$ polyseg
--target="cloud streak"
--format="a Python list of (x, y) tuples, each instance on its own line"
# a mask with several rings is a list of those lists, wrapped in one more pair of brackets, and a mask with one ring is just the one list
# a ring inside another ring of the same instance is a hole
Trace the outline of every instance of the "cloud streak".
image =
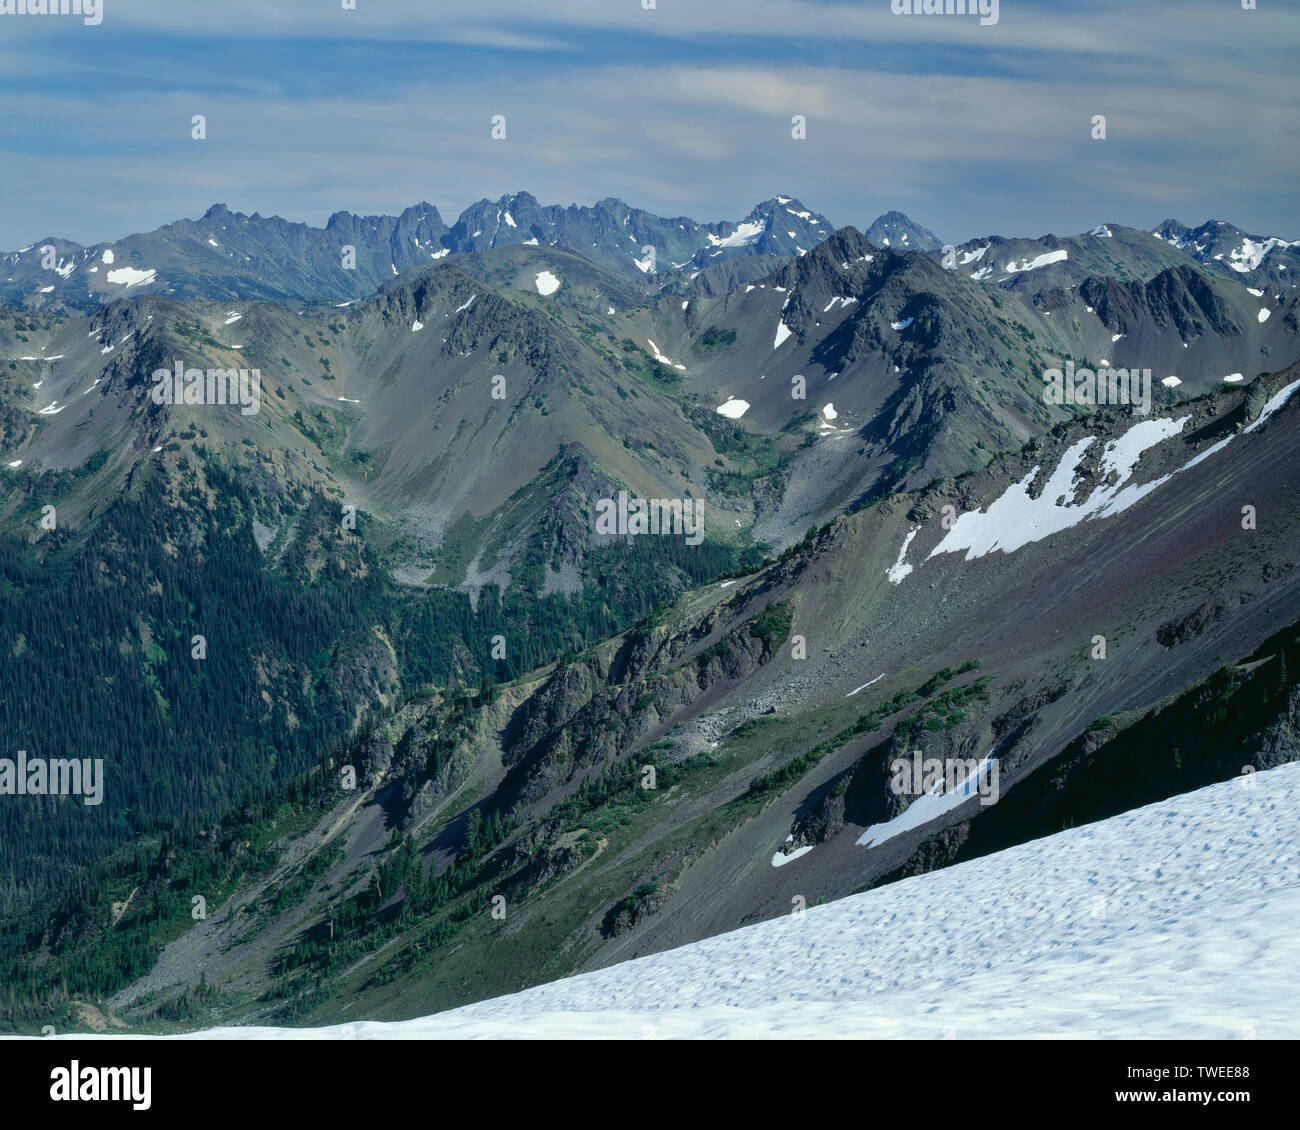
[[(4, 80), (42, 109), (39, 119), (9, 115), (0, 127), (0, 153), (22, 199), (0, 213), (0, 246), (22, 246), (51, 233), (90, 243), (200, 212), (213, 202), (320, 223), (330, 211), (389, 212), (428, 198), (449, 218), (473, 200), (525, 188), (547, 201), (587, 203), (612, 194), (663, 213), (734, 219), (776, 191), (797, 195), (839, 224), (865, 225), (879, 211), (899, 206), (947, 238), (1086, 230), (1100, 221), (1151, 225), (1171, 213), (1189, 222), (1225, 217), (1263, 234), (1297, 235), (1292, 189), (1300, 172), (1292, 57), (1300, 36), (1300, 12), (1243, 12), (1224, 4), (1101, 5), (1085, 20), (1072, 9), (1004, 0), (999, 25), (985, 29), (957, 18), (892, 17), (887, 2), (837, 4), (790, 0), (661, 0), (660, 8), (555, 0), (543, 5), (505, 0), (430, 16), (425, 5), (401, 0), (348, 12), (298, 0), (177, 7), (115, 0), (102, 26), (0, 48), (19, 68)], [(481, 42), (484, 54), (466, 56), (422, 41)], [(189, 119), (205, 113), (210, 139), (190, 141)], [(508, 141), (489, 139), (490, 117), (507, 115)], [(1108, 117), (1108, 140), (1089, 137), (1094, 113)], [(794, 113), (808, 119), (807, 141), (789, 136)], [(845, 52), (842, 44), (868, 41), (887, 48)], [(292, 52), (264, 40), (303, 40)], [(623, 31), (617, 51), (604, 36)]]

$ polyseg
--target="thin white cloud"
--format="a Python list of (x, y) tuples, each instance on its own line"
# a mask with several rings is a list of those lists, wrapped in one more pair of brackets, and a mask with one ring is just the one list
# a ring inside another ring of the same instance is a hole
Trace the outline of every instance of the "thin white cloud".
[[(39, 93), (43, 148), (32, 152), (20, 131), (4, 144), (4, 167), (24, 188), (25, 207), (0, 218), (0, 246), (21, 246), (50, 233), (90, 241), (146, 229), (222, 199), (235, 208), (321, 223), (331, 210), (392, 211), (422, 198), (435, 202), (448, 220), (472, 200), (524, 188), (546, 201), (569, 203), (614, 195), (665, 213), (735, 219), (764, 196), (792, 192), (839, 223), (862, 224), (887, 207), (902, 207), (946, 237), (1080, 231), (1104, 221), (1145, 225), (1174, 212), (1189, 222), (1220, 215), (1265, 234), (1296, 236), (1293, 187), (1300, 167), (1291, 59), (1300, 24), (1295, 14), (1239, 13), (1221, 5), (1205, 21), (1161, 19), (1162, 5), (1103, 9), (1089, 41), (1124, 44), (1076, 69), (1063, 69), (1061, 60), (1007, 49), (981, 74), (953, 69), (953, 56), (901, 71), (889, 51), (862, 53), (840, 67), (748, 55), (734, 46), (797, 7), (815, 28), (853, 27), (864, 6), (771, 2), (671, 4), (655, 10), (571, 2), (525, 5), (506, 0), (479, 13), (480, 23), (564, 31), (587, 20), (668, 19), (704, 29), (748, 11), (753, 18), (724, 44), (737, 63), (702, 65), (649, 49), (642, 65), (596, 65), (583, 53), (550, 61), (543, 70), (520, 63), (377, 89), (340, 81), (339, 94), (298, 96), (287, 75), (245, 76), (248, 87), (138, 92), (70, 84)], [(330, 6), (260, 3), (196, 7), (185, 34), (201, 36), (217, 15), (253, 35), (334, 24)], [(1026, 25), (1063, 27), (1061, 13), (1004, 2), (998, 32)], [(396, 2), (374, 8), (355, 29), (409, 26), (416, 7)], [(177, 9), (118, 1), (113, 11), (181, 29)], [(189, 117), (208, 114), (209, 142), (189, 141)], [(1108, 115), (1109, 140), (1093, 143), (1088, 128), (1094, 112)], [(508, 141), (492, 142), (488, 128), (494, 112), (508, 115)], [(789, 137), (793, 114), (807, 115), (808, 141)], [(465, 28), (455, 12), (421, 19)], [(1177, 12), (1204, 14), (1204, 5), (1187, 4)]]
[[(110, 0), (101, 28), (164, 32), (172, 35), (200, 37), (392, 40), (473, 44), (504, 50), (574, 50), (574, 36), (598, 33), (655, 40), (714, 41), (721, 49), (758, 38), (792, 42), (861, 43), (1126, 56), (1142, 45), (1165, 44), (1169, 53), (1230, 38), (1257, 35), (1278, 45), (1296, 42), (1300, 12), (1275, 5), (1251, 13), (1219, 0), (1170, 0), (1133, 4), (1124, 0), (1104, 0), (1083, 9), (1027, 0), (1003, 0), (997, 25), (982, 27), (974, 17), (895, 16), (887, 0), (694, 0), (662, 0), (650, 11), (634, 0), (495, 0), (490, 4), (431, 4), (426, 0), (360, 0), (354, 12), (321, 0), (226, 0), (219, 4), (162, 4), (154, 0)], [(13, 21), (13, 34), (40, 35), (39, 21)]]

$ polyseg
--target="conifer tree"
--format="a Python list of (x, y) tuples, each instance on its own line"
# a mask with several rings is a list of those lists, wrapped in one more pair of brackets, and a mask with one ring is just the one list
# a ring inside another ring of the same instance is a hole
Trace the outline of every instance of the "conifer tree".
[(475, 860), (482, 851), (482, 816), (479, 808), (474, 808), (468, 817), (465, 844), (465, 854), (469, 860)]

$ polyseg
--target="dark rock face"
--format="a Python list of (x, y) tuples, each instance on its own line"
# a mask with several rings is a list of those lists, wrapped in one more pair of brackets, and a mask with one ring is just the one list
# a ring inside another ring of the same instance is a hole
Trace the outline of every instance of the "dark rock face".
[(359, 779), (368, 786), (374, 784), (380, 775), (387, 771), (392, 762), (394, 750), (391, 742), (384, 738), (375, 737), (362, 750)]
[(1173, 647), (1186, 642), (1202, 634), (1207, 628), (1231, 615), (1244, 604), (1254, 599), (1253, 594), (1239, 592), (1202, 603), (1189, 614), (1164, 622), (1156, 631), (1156, 637), (1163, 647)]
[(1088, 278), (1080, 287), (1080, 292), (1089, 305), (1093, 306), (1101, 320), (1112, 332), (1128, 335), (1136, 332), (1144, 324), (1176, 329), (1184, 339), (1190, 340), (1210, 332), (1220, 335), (1239, 335), (1241, 331), (1232, 320), (1225, 302), (1212, 289), (1205, 278), (1193, 267), (1181, 267), (1162, 272), (1148, 282), (1120, 282), (1114, 279)]
[(606, 938), (615, 937), (632, 929), (645, 918), (653, 914), (669, 901), (670, 893), (658, 879), (645, 882), (633, 892), (610, 908), (601, 923), (601, 935)]

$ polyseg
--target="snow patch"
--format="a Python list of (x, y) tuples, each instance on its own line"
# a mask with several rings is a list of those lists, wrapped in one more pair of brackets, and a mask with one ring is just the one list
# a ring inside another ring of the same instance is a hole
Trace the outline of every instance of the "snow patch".
[[(1233, 250), (1230, 254), (1230, 260), (1227, 265), (1239, 273), (1244, 273), (1258, 269), (1266, 256), (1275, 248), (1286, 248), (1294, 245), (1276, 237), (1259, 242), (1245, 238), (1241, 247)], [(1216, 256), (1217, 260), (1223, 256)]]
[(1017, 265), (1015, 260), (1009, 261), (1005, 269), (1006, 273), (1013, 274), (1038, 269), (1051, 264), (1067, 260), (1068, 252), (1065, 248), (1049, 252), (1038, 255), (1031, 260), (1027, 258), (1022, 265)]
[(845, 697), (852, 697), (884, 678), (886, 674), (882, 673), (873, 679), (863, 684), (846, 694)]
[(771, 861), (771, 866), (776, 867), (780, 867), (812, 851), (814, 845), (805, 845), (788, 854), (778, 852), (773, 855)]
[(991, 754), (985, 756), (976, 769), (949, 793), (941, 792), (945, 781), (939, 780), (927, 793), (913, 801), (908, 808), (890, 821), (868, 827), (856, 841), (857, 846), (873, 847), (909, 831), (922, 827), (959, 807), (977, 793), (979, 786), (989, 775), (996, 759)]
[(652, 351), (655, 360), (662, 364), (670, 366), (681, 371), (685, 371), (685, 366), (671, 361), (667, 356), (662, 354), (656, 344), (653, 340), (647, 339)]
[(153, 269), (140, 269), (129, 267), (123, 267), (107, 272), (106, 276), (107, 282), (123, 285), (127, 287), (152, 283), (155, 279), (157, 272)]
[(1256, 420), (1243, 429), (1243, 434), (1252, 432), (1262, 424), (1285, 404), (1300, 386), (1299, 380), (1281, 388), (1264, 406)]
[(767, 225), (766, 219), (740, 223), (732, 234), (724, 238), (719, 238), (711, 233), (707, 236), (710, 246), (725, 248), (739, 247), (753, 242), (759, 238), (766, 229)]
[(913, 567), (904, 561), (911, 542), (919, 531), (920, 527), (916, 526), (907, 534), (901, 547), (895, 564), (887, 570), (887, 577), (891, 583), (898, 584), (913, 571)]
[[(1009, 553), (1090, 519), (1109, 517), (1123, 512), (1178, 473), (1193, 467), (1228, 445), (1234, 439), (1231, 435), (1165, 475), (1145, 483), (1127, 485), (1143, 452), (1181, 432), (1190, 416), (1172, 420), (1146, 420), (1135, 425), (1118, 438), (1105, 445), (1096, 477), (1100, 483), (1083, 502), (1073, 502), (1078, 473), (1085, 453), (1096, 437), (1085, 437), (1070, 446), (1036, 499), (1027, 493), (1042, 467), (1035, 467), (1017, 484), (1011, 486), (985, 510), (971, 511), (961, 515), (927, 557), (966, 550), (966, 561), (998, 551)], [(1299, 380), (1279, 391), (1266, 405), (1255, 422), (1243, 431), (1252, 431), (1282, 406), (1300, 385)], [(1243, 379), (1241, 373), (1224, 378), (1229, 384)]]
[(1035, 466), (1019, 483), (1011, 486), (985, 510), (969, 511), (961, 515), (927, 557), (965, 550), (967, 562), (998, 550), (1009, 553), (1090, 519), (1113, 516), (1127, 509), (1166, 481), (1170, 475), (1146, 483), (1126, 486), (1143, 451), (1181, 432), (1190, 416), (1174, 420), (1162, 419), (1142, 421), (1104, 447), (1097, 476), (1100, 483), (1082, 503), (1071, 502), (1084, 454), (1097, 439), (1089, 435), (1071, 445), (1036, 499), (1027, 493), (1042, 467)]

